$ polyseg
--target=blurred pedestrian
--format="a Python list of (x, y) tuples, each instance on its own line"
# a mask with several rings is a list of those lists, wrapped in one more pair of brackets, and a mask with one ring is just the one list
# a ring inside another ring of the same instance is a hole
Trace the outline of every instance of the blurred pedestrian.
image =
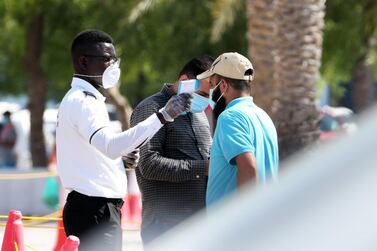
[(211, 205), (220, 199), (238, 190), (245, 184), (251, 182), (262, 184), (270, 177), (274, 179), (277, 177), (278, 167), (278, 145), (276, 129), (270, 117), (260, 108), (254, 103), (251, 95), (251, 80), (253, 79), (254, 71), (252, 64), (247, 58), (237, 53), (224, 53), (215, 60), (209, 70), (197, 76), (198, 79), (208, 79), (213, 89), (213, 93), (212, 97), (214, 102), (219, 102), (221, 98), (227, 107), (219, 114), (211, 150), (210, 161), (209, 176), (207, 192), (207, 205)]
[[(199, 82), (199, 88), (194, 92), (190, 112), (184, 113), (162, 129), (146, 144), (140, 150), (140, 160), (136, 173), (142, 196), (142, 221), (141, 236), (144, 244), (148, 243), (165, 232), (194, 214), (205, 206), (205, 196), (207, 181), (208, 160), (210, 148), (212, 142), (209, 124), (204, 111), (210, 103), (209, 96), (209, 83), (204, 80)], [(169, 99), (179, 92), (181, 81), (192, 79), (209, 68), (214, 59), (209, 56), (202, 56), (190, 60), (182, 69), (179, 74), (178, 79), (174, 84), (164, 84), (161, 91), (143, 100), (134, 110), (131, 117), (131, 125), (134, 126), (166, 105)]]
[(165, 123), (172, 122), (180, 114), (190, 108), (190, 95), (175, 95), (160, 109), (131, 129), (120, 133), (115, 133), (111, 127), (105, 103), (105, 97), (101, 94), (100, 89), (115, 87), (120, 77), (119, 60), (116, 56), (113, 40), (107, 33), (96, 30), (85, 30), (77, 35), (74, 39), (71, 46), (71, 53), (74, 71), (71, 88), (66, 94), (59, 107), (56, 136), (57, 158), (57, 169), (63, 185), (69, 192), (63, 211), (63, 217), (64, 227), (67, 235), (74, 235), (80, 238), (80, 250), (122, 250), (122, 236), (120, 211), (126, 191), (127, 184), (125, 170), (120, 156), (131, 152), (149, 140)]
[(17, 138), (17, 133), (14, 125), (11, 119), (11, 112), (7, 111), (6, 110), (3, 114), (3, 116), (2, 127), (0, 131), (0, 167), (14, 168), (16, 167), (17, 157), (14, 148)]

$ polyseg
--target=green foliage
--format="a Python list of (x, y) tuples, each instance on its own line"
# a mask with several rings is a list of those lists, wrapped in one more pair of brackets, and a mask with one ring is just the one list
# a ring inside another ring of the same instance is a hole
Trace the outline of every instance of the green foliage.
[(183, 64), (191, 58), (203, 54), (209, 54), (215, 57), (225, 51), (236, 51), (247, 54), (246, 17), (244, 8), (239, 10), (234, 24), (230, 25), (218, 42), (210, 43), (212, 21), (211, 10), (214, 1), (208, 0), (176, 1), (159, 1), (133, 22), (129, 21), (130, 12), (140, 1), (91, 0), (3, 0), (0, 4), (0, 27), (3, 32), (0, 38), (0, 93), (24, 93), (27, 86), (27, 80), (22, 64), (25, 51), (25, 36), (30, 17), (36, 13), (43, 13), (44, 20), (43, 52), (40, 64), (47, 75), (49, 80), (48, 87), (49, 97), (60, 100), (70, 85), (72, 70), (70, 54), (70, 47), (73, 37), (83, 29), (94, 28), (103, 30), (112, 35), (116, 43), (117, 53), (122, 58), (121, 66), (122, 70), (121, 91), (134, 104), (154, 92), (160, 89), (163, 82), (174, 82)]
[(217, 0), (212, 3), (211, 11), (213, 18), (214, 16), (214, 21), (211, 33), (211, 41), (218, 41), (229, 26), (232, 26), (237, 18), (242, 7), (245, 7), (245, 2), (240, 0)]
[[(172, 82), (176, 81), (180, 69), (187, 61), (193, 57), (204, 54), (216, 56), (224, 51), (231, 50), (235, 50), (243, 53), (247, 50), (246, 27), (246, 17), (245, 13), (241, 11), (236, 23), (225, 33), (222, 40), (216, 43), (211, 43), (210, 38), (212, 23), (212, 17), (209, 15), (212, 1), (207, 1), (194, 0), (192, 1), (160, 1), (145, 13), (137, 18), (135, 22), (125, 28), (125, 32), (117, 36), (118, 42), (124, 44), (126, 60), (131, 60), (132, 64), (126, 65), (126, 70), (127, 82), (123, 85), (125, 94), (129, 90), (139, 90), (143, 92), (136, 95), (136, 100), (133, 96), (128, 96), (133, 103), (137, 102), (139, 97), (144, 97), (160, 89), (163, 82)], [(145, 83), (140, 83), (139, 76), (144, 76)]]
[(20, 92), (24, 89), (25, 77), (20, 71), (24, 49), (22, 42), (25, 38), (25, 33), (17, 20), (12, 17), (12, 7), (13, 1), (4, 1), (0, 3), (0, 19), (2, 34), (0, 37), (0, 92), (5, 90), (10, 93), (15, 93)]
[[(203, 54), (209, 54), (215, 57), (225, 51), (237, 51), (247, 55), (247, 26), (245, 8), (242, 8), (244, 1), (202, 0), (183, 1), (171, 0), (131, 0), (127, 1), (105, 0), (2, 0), (0, 4), (0, 26), (2, 33), (0, 40), (0, 93), (24, 93), (27, 86), (27, 80), (22, 64), (25, 51), (25, 36), (30, 17), (36, 13), (43, 13), (44, 21), (43, 54), (40, 62), (49, 79), (49, 97), (59, 100), (69, 87), (72, 74), (71, 60), (69, 51), (72, 38), (83, 29), (92, 28), (102, 29), (114, 36), (118, 53), (122, 59), (121, 67), (122, 69), (121, 90), (133, 104), (160, 89), (163, 82), (174, 82), (181, 67), (190, 58)], [(368, 52), (369, 60), (377, 74), (377, 65), (375, 59), (377, 55), (376, 43), (369, 48), (366, 42), (368, 37), (377, 37), (377, 0), (332, 0), (327, 2), (324, 35), (322, 66), (321, 71), (323, 79), (332, 86), (333, 91), (339, 96), (343, 91), (338, 86), (339, 81), (349, 81), (354, 64), (359, 56)], [(137, 18), (130, 22), (130, 11), (143, 4), (147, 7), (137, 15)], [(221, 35), (217, 42), (211, 42), (211, 37), (215, 36), (212, 27), (217, 27)]]
[(351, 77), (352, 70), (358, 58), (366, 52), (369, 56), (371, 65), (377, 70), (376, 60), (374, 60), (376, 53), (376, 45), (369, 47), (368, 42), (368, 38), (372, 37), (376, 38), (377, 32), (377, 2), (374, 0), (351, 0), (347, 1), (339, 0), (326, 1), (326, 11), (324, 35), (323, 50), (322, 67), (321, 71), (324, 78), (329, 83), (336, 96), (340, 96), (343, 91), (338, 84), (341, 81), (348, 81)]

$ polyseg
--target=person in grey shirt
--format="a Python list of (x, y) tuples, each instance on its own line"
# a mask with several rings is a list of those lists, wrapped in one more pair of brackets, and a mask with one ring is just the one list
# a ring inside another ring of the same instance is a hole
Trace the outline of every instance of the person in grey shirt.
[[(201, 107), (183, 114), (164, 127), (146, 144), (140, 150), (140, 158), (136, 172), (138, 182), (142, 195), (142, 220), (141, 235), (144, 245), (192, 215), (204, 207), (208, 172), (208, 159), (212, 140), (208, 121), (204, 111), (207, 106), (210, 86), (207, 81), (201, 80), (199, 89), (193, 94), (192, 107)], [(131, 127), (135, 125), (163, 107), (172, 96), (177, 94), (179, 85), (182, 80), (194, 79), (199, 74), (207, 70), (213, 61), (211, 56), (203, 56), (190, 60), (182, 69), (175, 84), (164, 84), (161, 91), (143, 100), (134, 110), (131, 116)]]

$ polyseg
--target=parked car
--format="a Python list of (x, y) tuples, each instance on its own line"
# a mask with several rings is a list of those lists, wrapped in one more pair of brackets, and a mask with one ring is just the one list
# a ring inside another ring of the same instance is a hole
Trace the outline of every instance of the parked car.
[(338, 137), (343, 135), (347, 135), (355, 131), (357, 127), (354, 121), (354, 113), (349, 109), (345, 107), (336, 107), (326, 106), (321, 108), (320, 113), (320, 131), (321, 129), (320, 138), (322, 140), (326, 140)]

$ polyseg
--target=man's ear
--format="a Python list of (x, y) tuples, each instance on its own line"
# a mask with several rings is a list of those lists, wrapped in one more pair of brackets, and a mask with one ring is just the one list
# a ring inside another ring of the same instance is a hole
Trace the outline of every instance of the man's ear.
[(86, 70), (87, 68), (88, 62), (86, 57), (85, 56), (81, 56), (79, 57), (77, 63), (78, 61), (78, 66), (79, 66), (81, 70)]
[(220, 86), (219, 85), (220, 89), (221, 91), (222, 89), (222, 93), (224, 89), (227, 88), (228, 83), (223, 79), (221, 79)]

